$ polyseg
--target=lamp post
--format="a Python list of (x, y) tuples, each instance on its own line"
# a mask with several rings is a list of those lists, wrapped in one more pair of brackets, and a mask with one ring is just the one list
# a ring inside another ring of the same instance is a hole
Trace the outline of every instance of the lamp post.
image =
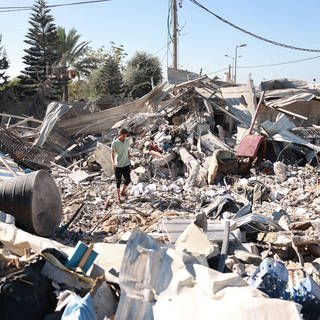
[(237, 63), (237, 50), (238, 48), (247, 46), (247, 44), (240, 44), (242, 45), (237, 45), (235, 48), (234, 64), (234, 83), (236, 84)]

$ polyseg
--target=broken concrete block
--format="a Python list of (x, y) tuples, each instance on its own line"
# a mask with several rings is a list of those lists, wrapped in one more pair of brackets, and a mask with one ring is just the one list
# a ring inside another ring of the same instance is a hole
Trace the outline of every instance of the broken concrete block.
[(165, 166), (169, 163), (176, 158), (176, 154), (173, 152), (169, 152), (171, 153), (163, 154), (165, 155), (159, 154), (161, 156), (152, 159), (152, 163), (156, 166)]
[(287, 178), (287, 174), (286, 165), (281, 162), (275, 162), (274, 165), (274, 172), (276, 176), (279, 180), (280, 182), (284, 182)]
[(191, 223), (179, 237), (176, 242), (175, 245), (176, 250), (181, 251), (185, 251), (192, 254), (193, 256), (197, 257), (200, 255), (207, 257), (211, 257), (219, 253), (219, 245), (213, 245), (209, 240), (207, 235), (197, 226), (193, 223)]
[(93, 307), (97, 317), (97, 320), (109, 319), (116, 313), (117, 304), (113, 295), (111, 291), (104, 278), (102, 277), (97, 279), (95, 284), (90, 293), (91, 294)]
[(186, 185), (187, 188), (194, 187), (196, 184), (197, 186), (197, 180), (200, 169), (200, 164), (198, 163), (197, 162), (193, 168), (192, 168), (187, 180)]
[(137, 185), (138, 184), (140, 180), (139, 181), (139, 176), (137, 174), (134, 170), (131, 170), (130, 173), (130, 178), (133, 185)]
[(234, 253), (235, 257), (245, 263), (252, 264), (256, 265), (257, 266), (262, 262), (262, 258), (258, 255), (254, 254), (244, 250), (235, 250)]
[(108, 177), (111, 177), (114, 173), (114, 171), (111, 160), (111, 148), (110, 148), (103, 144), (98, 142), (97, 144), (97, 148), (95, 150), (94, 155), (97, 163), (100, 164), (103, 170)]
[(76, 170), (74, 171), (68, 175), (74, 182), (79, 183), (85, 180), (89, 177), (89, 174), (82, 170)]
[(218, 172), (220, 172), (224, 174), (233, 174), (237, 173), (237, 164), (235, 158), (234, 153), (228, 150), (223, 149), (219, 149), (215, 151), (214, 151), (213, 155), (212, 155), (209, 163), (208, 174), (208, 182), (209, 184), (213, 184), (217, 176)]
[[(189, 172), (190, 175), (193, 169), (194, 170), (199, 164), (195, 158), (184, 148), (180, 148), (179, 152), (181, 159), (187, 167)], [(201, 187), (202, 186), (206, 184), (206, 180), (207, 172), (200, 164), (200, 167), (196, 178), (196, 182), (195, 186)]]
[(134, 169), (134, 171), (138, 174), (144, 174), (146, 172), (146, 168), (141, 166)]

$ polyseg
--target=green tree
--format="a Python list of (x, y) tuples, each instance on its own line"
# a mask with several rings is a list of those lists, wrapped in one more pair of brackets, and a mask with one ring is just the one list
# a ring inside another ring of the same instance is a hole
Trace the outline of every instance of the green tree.
[(94, 49), (90, 47), (87, 47), (81, 59), (81, 61), (83, 64), (84, 68), (84, 72), (81, 73), (82, 76), (87, 77), (91, 74), (92, 70), (98, 69), (102, 67), (106, 59), (108, 58), (109, 54), (105, 49), (104, 46), (101, 47), (97, 49)]
[(86, 71), (87, 64), (82, 58), (84, 55), (85, 51), (88, 47), (89, 42), (84, 42), (86, 41), (78, 42), (81, 36), (73, 27), (67, 34), (64, 28), (58, 27), (57, 31), (58, 39), (58, 45), (57, 49), (58, 53), (58, 59), (54, 67), (53, 72), (59, 83), (61, 83), (63, 88), (63, 100), (68, 101), (69, 97), (68, 88), (68, 84), (72, 78), (73, 78), (77, 75), (79, 76)]
[(24, 50), (26, 54), (23, 58), (24, 63), (27, 65), (21, 73), (25, 75), (24, 79), (24, 83), (32, 85), (33, 89), (36, 89), (42, 85), (45, 81), (49, 79), (52, 73), (52, 68), (58, 57), (57, 48), (58, 41), (56, 28), (53, 17), (50, 13), (50, 9), (48, 8), (45, 0), (37, 0), (32, 9), (33, 12), (29, 21), (30, 27), (26, 36), (27, 40), (23, 41), (30, 46), (29, 48)]
[(119, 65), (120, 69), (123, 70), (124, 68), (123, 64), (123, 60), (127, 55), (127, 54), (124, 50), (123, 45), (119, 44), (118, 46), (115, 42), (111, 41), (111, 48), (109, 54), (108, 52), (108, 56), (112, 56)]
[(8, 61), (5, 49), (1, 45), (2, 40), (2, 36), (0, 33), (0, 88), (4, 88), (7, 85), (9, 77), (5, 75), (6, 72), (9, 67), (9, 61)]
[(119, 63), (114, 56), (109, 56), (105, 61), (104, 65), (102, 67), (96, 74), (96, 76), (93, 81), (93, 85), (95, 90), (96, 95), (113, 96), (117, 97), (120, 96), (123, 90), (123, 81)]
[(161, 65), (159, 59), (145, 52), (137, 52), (128, 62), (124, 74), (125, 96), (131, 96), (135, 98), (141, 97), (150, 91), (151, 91), (153, 85), (157, 85), (162, 79), (162, 74)]
[(125, 53), (122, 45), (117, 45), (113, 42), (111, 42), (111, 47), (108, 53), (102, 47), (96, 56), (100, 58), (99, 62), (101, 67), (95, 72), (93, 72), (89, 80), (89, 85), (92, 89), (93, 87), (92, 94), (93, 97), (100, 96), (111, 96), (118, 97), (122, 96), (123, 90), (123, 82), (122, 75), (121, 71), (123, 70), (123, 59), (127, 54)]

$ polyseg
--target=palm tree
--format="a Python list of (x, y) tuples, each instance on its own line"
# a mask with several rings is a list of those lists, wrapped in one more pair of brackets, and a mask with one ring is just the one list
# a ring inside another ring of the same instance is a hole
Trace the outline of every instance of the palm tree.
[(68, 83), (70, 79), (76, 76), (80, 76), (81, 73), (85, 73), (85, 66), (81, 62), (81, 58), (84, 54), (88, 48), (89, 42), (84, 42), (86, 41), (78, 42), (81, 36), (73, 27), (67, 34), (64, 27), (57, 27), (58, 42), (59, 44), (57, 49), (59, 56), (56, 66), (55, 71), (55, 75), (61, 80), (63, 88), (63, 100), (68, 102)]

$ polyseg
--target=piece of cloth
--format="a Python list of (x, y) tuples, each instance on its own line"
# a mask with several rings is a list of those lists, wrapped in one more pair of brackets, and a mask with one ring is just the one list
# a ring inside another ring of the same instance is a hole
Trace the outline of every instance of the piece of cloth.
[(83, 298), (76, 296), (69, 302), (64, 311), (61, 319), (64, 320), (97, 320), (97, 317), (95, 312), (94, 309), (91, 295), (89, 293)]
[(56, 298), (54, 293), (54, 289), (50, 280), (42, 275), (41, 271), (45, 262), (44, 258), (38, 256), (24, 268), (5, 277), (2, 277), (0, 281), (0, 308), (1, 312), (0, 319), (5, 320), (19, 319), (20, 320), (36, 320), (43, 319), (45, 315), (54, 312), (56, 304)]
[(116, 160), (115, 158), (116, 167), (125, 167), (130, 165), (130, 160), (128, 155), (129, 145), (129, 140), (127, 137), (122, 143), (118, 138), (114, 141), (113, 142), (111, 147), (112, 151), (116, 153)]
[(117, 188), (120, 188), (121, 183), (122, 179), (122, 175), (124, 178), (124, 184), (128, 186), (131, 181), (130, 176), (130, 165), (129, 165), (125, 167), (116, 167), (115, 172), (115, 176), (116, 180)]

